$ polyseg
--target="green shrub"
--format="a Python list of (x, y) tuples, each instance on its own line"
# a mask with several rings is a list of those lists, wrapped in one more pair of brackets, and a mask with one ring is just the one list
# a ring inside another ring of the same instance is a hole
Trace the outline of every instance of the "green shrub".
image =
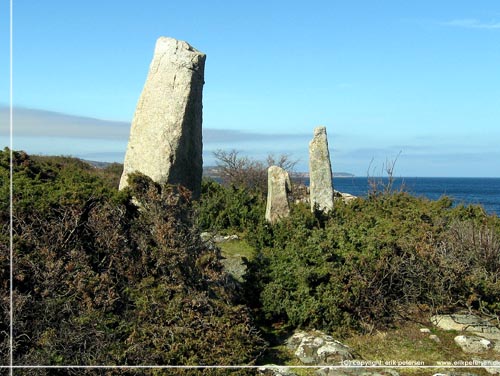
[(402, 317), (408, 317), (415, 308), (437, 311), (462, 308), (489, 309), (493, 314), (499, 315), (500, 223), (498, 217), (488, 215), (479, 207), (451, 208), (452, 202), (448, 198), (432, 201), (414, 197), (403, 192), (373, 195), (368, 199), (358, 199), (348, 204), (338, 203), (328, 216), (309, 213), (304, 206), (294, 207), (290, 217), (273, 226), (269, 226), (252, 235), (260, 250), (258, 257), (250, 263), (246, 278), (248, 295), (267, 322), (284, 322), (290, 327), (309, 327), (344, 333), (349, 329), (360, 330), (387, 325)]
[[(201, 200), (193, 209), (189, 193), (184, 188), (158, 184), (139, 174), (131, 175), (129, 188), (120, 192), (116, 189), (121, 167), (115, 166), (104, 172), (75, 159), (63, 157), (31, 157), (22, 152), (13, 152), (14, 275), (15, 364), (253, 364), (265, 347), (252, 319), (253, 310), (265, 324), (284, 323), (286, 328), (305, 327), (346, 334), (350, 330), (362, 331), (393, 324), (397, 319), (409, 317), (416, 309), (428, 312), (451, 311), (466, 307), (499, 316), (500, 309), (500, 218), (487, 215), (480, 206), (453, 206), (449, 198), (431, 201), (400, 192), (385, 191), (345, 204), (337, 202), (332, 213), (311, 212), (305, 204), (292, 205), (291, 216), (271, 226), (264, 221), (265, 200), (259, 193), (204, 181)], [(204, 244), (199, 237), (200, 229), (242, 233), (258, 253), (255, 259), (247, 262), (245, 297), (223, 270), (218, 249)], [(5, 361), (8, 356), (8, 308), (9, 150), (0, 152), (0, 263), (2, 267), (0, 306), (3, 319), (0, 328), (0, 354)], [(110, 371), (106, 374), (124, 374), (128, 372)], [(162, 374), (151, 370), (144, 374)]]
[(254, 232), (256, 227), (262, 224), (264, 220), (265, 208), (265, 202), (261, 194), (250, 191), (244, 188), (237, 188), (233, 186), (225, 187), (212, 180), (204, 179), (202, 183), (202, 192), (200, 201), (197, 212), (197, 224), (201, 229), (209, 231), (227, 232), (250, 233)]
[[(40, 364), (51, 365), (74, 364), (90, 365), (103, 364), (191, 364), (252, 364), (266, 346), (254, 326), (249, 310), (243, 305), (239, 291), (223, 271), (218, 250), (204, 245), (195, 226), (189, 192), (183, 188), (156, 184), (143, 175), (132, 175), (129, 188), (119, 193), (111, 181), (99, 175), (94, 168), (70, 158), (32, 158), (21, 152), (14, 152), (14, 292), (14, 360), (16, 364)], [(2, 228), (8, 228), (8, 189), (2, 184), (1, 210)], [(8, 176), (7, 150), (0, 154), (0, 174)], [(2, 296), (2, 316), (6, 316), (5, 292)], [(3, 273), (1, 283), (6, 286), (9, 276)], [(0, 349), (5, 351), (6, 337)], [(1, 258), (3, 266), (9, 261)], [(156, 371), (144, 371), (152, 375)]]

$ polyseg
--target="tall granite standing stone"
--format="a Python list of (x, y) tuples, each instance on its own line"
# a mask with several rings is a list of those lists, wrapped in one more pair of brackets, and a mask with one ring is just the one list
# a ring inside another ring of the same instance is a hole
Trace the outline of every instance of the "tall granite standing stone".
[(150, 65), (148, 76), (138, 103), (132, 124), (128, 146), (125, 157), (124, 168), (119, 187), (121, 190), (128, 185), (127, 178), (130, 173), (137, 171), (146, 175), (156, 182), (182, 185), (191, 190), (194, 198), (198, 198), (201, 190), (202, 168), (202, 92), (204, 81), (204, 68), (206, 55), (198, 51), (185, 42), (166, 37), (160, 37), (156, 43), (153, 59)]
[(281, 218), (287, 217), (289, 215), (290, 211), (288, 199), (288, 193), (291, 189), (291, 182), (288, 173), (283, 169), (277, 166), (270, 166), (268, 169), (268, 192), (265, 218), (268, 222), (273, 223), (277, 222)]
[(314, 136), (309, 145), (309, 163), (310, 185), (310, 195), (311, 209), (313, 212), (316, 204), (317, 204), (320, 210), (327, 211), (333, 209), (334, 192), (333, 187), (331, 164), (330, 159), (326, 129), (323, 125), (314, 129)]

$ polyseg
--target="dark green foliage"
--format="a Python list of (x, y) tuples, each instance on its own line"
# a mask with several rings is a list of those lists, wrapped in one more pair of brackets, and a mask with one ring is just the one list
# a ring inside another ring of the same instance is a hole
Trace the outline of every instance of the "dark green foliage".
[(205, 179), (202, 183), (202, 191), (200, 203), (198, 208), (197, 223), (199, 227), (205, 230), (225, 231), (223, 230), (242, 233), (254, 232), (256, 227), (260, 226), (264, 222), (265, 204), (265, 200), (259, 192), (251, 191), (242, 187), (238, 188), (234, 186), (225, 187), (212, 180)]
[(433, 201), (414, 197), (404, 192), (393, 192), (390, 186), (384, 186), (382, 191), (374, 188), (368, 199), (358, 199), (348, 205), (338, 202), (334, 210), (327, 215), (318, 211), (311, 214), (309, 207), (303, 204), (293, 205), (291, 216), (272, 226), (263, 221), (264, 200), (244, 189), (225, 188), (214, 182), (205, 182), (202, 197), (199, 220), (203, 228), (244, 233), (248, 242), (259, 250), (257, 257), (249, 263), (246, 278), (248, 304), (260, 314), (266, 324), (282, 322), (291, 327), (312, 327), (341, 332), (370, 329), (376, 326), (388, 325), (401, 318), (408, 317), (415, 309), (431, 311), (465, 308), (487, 310), (497, 315), (499, 311), (500, 265), (500, 222), (496, 216), (487, 216), (482, 208), (475, 206), (452, 208), (452, 201), (446, 197)]
[(9, 347), (10, 315), (10, 296), (9, 292), (10, 288), (9, 283), (9, 278), (10, 274), (9, 269), (10, 265), (9, 260), (9, 237), (6, 226), (3, 226), (2, 232), (0, 235), (0, 288), (0, 353), (0, 364), (4, 365), (9, 364), (9, 356), (10, 352)]
[(107, 180), (110, 185), (116, 188), (120, 185), (119, 184), (123, 170), (123, 164), (117, 163), (112, 163), (101, 169), (97, 169), (97, 172), (103, 179)]
[[(132, 175), (129, 189), (118, 193), (112, 179), (103, 178), (92, 166), (70, 158), (32, 158), (21, 152), (14, 152), (14, 229), (14, 358), (16, 364), (38, 364), (53, 365), (76, 364), (94, 365), (183, 364), (248, 364), (253, 362), (264, 349), (264, 343), (258, 334), (233, 282), (222, 270), (219, 251), (203, 244), (193, 223), (190, 193), (181, 187), (159, 185), (142, 175)], [(0, 154), (2, 181), (1, 215), (3, 229), (8, 228), (8, 194), (3, 177), (8, 176), (8, 150)], [(155, 371), (122, 372), (107, 370), (102, 374), (163, 374)], [(79, 374), (83, 371), (53, 370), (46, 374)], [(4, 271), (1, 282), (4, 288), (9, 280)], [(19, 370), (15, 374), (30, 374), (31, 370)], [(5, 318), (5, 292), (1, 302)], [(0, 260), (3, 266), (9, 262), (5, 257)], [(190, 374), (189, 370), (178, 373)]]
[(386, 192), (366, 200), (358, 199), (348, 205), (338, 203), (331, 214), (318, 216), (312, 214), (303, 206), (294, 207), (290, 217), (271, 227), (263, 228), (261, 232), (252, 234), (260, 248), (260, 254), (249, 266), (247, 281), (249, 294), (267, 322), (284, 322), (290, 327), (313, 327), (343, 333), (351, 329), (361, 330), (389, 324), (402, 317), (408, 317), (415, 308), (430, 310), (450, 310), (467, 307), (499, 314), (500, 278), (500, 222), (497, 216), (489, 216), (479, 207), (459, 207), (451, 210), (451, 201), (447, 198), (435, 201), (416, 198), (405, 193)]
[[(437, 201), (416, 198), (403, 192), (375, 192), (367, 199), (357, 199), (347, 205), (338, 202), (331, 214), (314, 213), (304, 204), (292, 205), (291, 216), (272, 226), (264, 221), (265, 201), (261, 193), (242, 188), (224, 187), (212, 181), (204, 181), (201, 200), (194, 211), (188, 191), (180, 187), (160, 185), (141, 175), (131, 175), (129, 188), (119, 193), (116, 189), (121, 170), (119, 165), (100, 170), (76, 159), (61, 157), (31, 157), (21, 152), (14, 152), (13, 169), (14, 239), (14, 355), (16, 364), (182, 364), (199, 365), (222, 364), (253, 364), (265, 346), (255, 328), (250, 309), (258, 313), (265, 324), (284, 324), (285, 328), (308, 327), (345, 333), (351, 330), (363, 331), (391, 324), (414, 313), (415, 309), (434, 312), (467, 308), (500, 316), (500, 219), (489, 215), (479, 206), (453, 207), (451, 200), (445, 197)], [(259, 251), (257, 257), (249, 262), (244, 297), (236, 284), (222, 269), (218, 248), (209, 247), (200, 240), (198, 227), (209, 230), (241, 233)], [(1, 293), (0, 354), (5, 364), (8, 356), (9, 198), (9, 151), (0, 152), (0, 235)], [(197, 370), (62, 370), (17, 370), (16, 374), (190, 375), (199, 374)], [(204, 374), (252, 374), (250, 370), (203, 370)]]
[[(205, 376), (247, 376), (256, 374), (256, 369), (235, 368), (230, 368), (208, 367), (205, 366), (197, 368), (171, 367), (157, 368), (149, 367), (140, 369), (127, 367), (113, 368), (92, 368), (82, 369), (66, 367), (66, 368), (37, 369), (33, 368), (25, 369), (14, 369), (14, 375), (45, 376), (65, 376), (69, 375), (76, 376), (141, 376), (145, 375), (164, 376), (197, 376), (201, 375)], [(0, 369), (0, 376), (8, 376), (9, 372), (7, 368), (3, 373)]]
[(10, 330), (10, 296), (9, 291), (10, 261), (9, 263), (10, 253), (9, 247), (10, 241), (10, 233), (9, 229), (10, 217), (10, 202), (9, 197), (10, 193), (9, 174), (9, 149), (2, 152), (0, 150), (0, 364), (9, 364), (9, 338), (8, 334)]

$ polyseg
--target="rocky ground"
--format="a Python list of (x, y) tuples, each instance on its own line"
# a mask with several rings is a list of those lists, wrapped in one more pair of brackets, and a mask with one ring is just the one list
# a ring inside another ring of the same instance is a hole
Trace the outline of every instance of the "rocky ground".
[[(432, 375), (447, 376), (466, 376), (500, 374), (500, 330), (495, 322), (484, 317), (467, 313), (439, 315), (431, 317), (427, 326), (412, 324), (399, 330), (398, 336), (406, 335), (410, 338), (399, 338), (401, 351), (394, 350), (394, 333), (378, 333), (371, 338), (365, 337), (370, 346), (377, 346), (375, 354), (364, 345), (360, 345), (360, 340), (341, 342), (321, 331), (297, 331), (284, 341), (285, 348), (290, 351), (295, 359), (292, 366), (288, 368), (280, 367), (275, 368), (271, 365), (264, 366), (259, 370), (263, 374), (274, 375), (361, 376)], [(352, 342), (352, 347), (346, 344)], [(306, 366), (311, 368), (301, 368)]]
[(205, 232), (200, 235), (204, 241), (209, 242), (213, 245), (216, 245), (220, 248), (223, 259), (221, 261), (228, 273), (235, 279), (240, 282), (243, 282), (243, 276), (246, 271), (246, 266), (243, 259), (251, 257), (250, 253), (253, 251), (249, 246), (239, 240), (238, 234), (224, 236)]
[[(282, 340), (271, 349), (275, 362), (261, 366), (258, 372), (263, 375), (285, 376), (302, 375), (329, 376), (379, 376), (418, 375), (461, 376), (500, 375), (500, 336), (499, 321), (466, 312), (452, 314), (435, 315), (419, 323), (409, 322), (386, 332), (378, 332), (347, 339), (344, 343), (325, 333), (318, 331), (297, 331)], [(222, 248), (223, 262), (228, 272), (237, 280), (241, 282), (246, 269), (243, 259), (252, 257), (252, 249), (236, 235), (222, 236), (204, 233), (203, 238)]]

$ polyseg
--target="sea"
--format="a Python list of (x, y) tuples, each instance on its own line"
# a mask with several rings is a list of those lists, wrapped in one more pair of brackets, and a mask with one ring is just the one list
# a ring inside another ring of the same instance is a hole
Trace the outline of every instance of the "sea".
[[(487, 213), (491, 214), (500, 215), (500, 178), (450, 178), (428, 177), (403, 177), (394, 179), (394, 190), (402, 189), (406, 192), (418, 197), (424, 197), (432, 200), (436, 200), (443, 196), (447, 196), (451, 198), (455, 205), (463, 204), (466, 205), (474, 204), (483, 206)], [(366, 196), (369, 189), (369, 182), (367, 177), (334, 177), (333, 181), (335, 190), (342, 192), (349, 193), (356, 196)], [(387, 184), (388, 178), (369, 178)]]

